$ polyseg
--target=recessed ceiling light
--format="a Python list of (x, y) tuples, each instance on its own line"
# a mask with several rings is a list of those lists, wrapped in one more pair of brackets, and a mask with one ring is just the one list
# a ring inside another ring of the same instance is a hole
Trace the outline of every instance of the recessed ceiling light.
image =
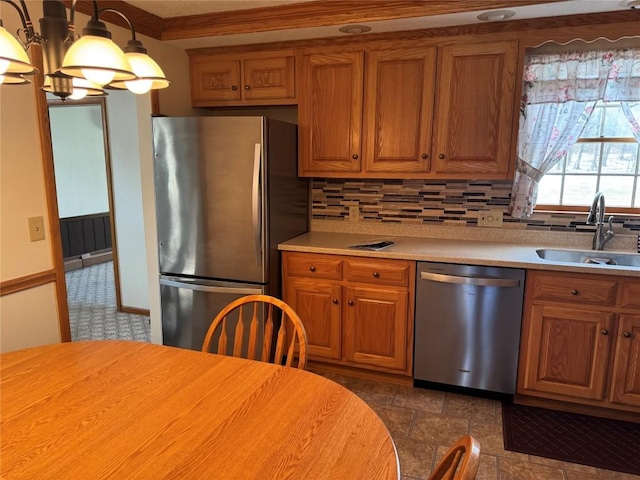
[(347, 26), (340, 27), (338, 30), (343, 33), (355, 35), (355, 34), (359, 34), (366, 33), (370, 31), (371, 31), (371, 27), (370, 27), (366, 25), (345, 25)]
[(508, 10), (497, 10), (495, 11), (491, 11), (483, 13), (477, 16), (478, 19), (484, 21), (498, 21), (505, 20), (514, 16), (515, 12)]
[(640, 8), (640, 0), (624, 0), (619, 3), (620, 6), (627, 8), (636, 9)]

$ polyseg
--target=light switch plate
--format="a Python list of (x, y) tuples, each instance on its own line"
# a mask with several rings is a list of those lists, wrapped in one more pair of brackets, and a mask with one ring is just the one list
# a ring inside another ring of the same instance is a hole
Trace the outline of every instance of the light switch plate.
[(481, 227), (500, 228), (503, 224), (503, 211), (499, 210), (490, 210), (488, 211), (482, 211), (478, 213), (478, 226)]
[(29, 235), (31, 242), (43, 240), (45, 239), (45, 231), (43, 217), (39, 216), (37, 217), (28, 217)]

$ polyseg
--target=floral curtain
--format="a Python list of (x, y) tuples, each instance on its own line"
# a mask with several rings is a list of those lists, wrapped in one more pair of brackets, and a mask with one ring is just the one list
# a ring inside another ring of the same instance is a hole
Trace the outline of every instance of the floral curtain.
[(525, 59), (524, 82), (521, 103), (521, 111), (518, 141), (516, 170), (511, 198), (510, 213), (515, 219), (532, 215), (536, 200), (538, 183), (545, 173), (555, 166), (572, 147), (579, 137), (591, 114), (593, 107), (598, 100), (623, 102), (623, 108), (637, 139), (640, 116), (640, 65), (640, 49), (632, 49), (544, 54), (531, 54)]

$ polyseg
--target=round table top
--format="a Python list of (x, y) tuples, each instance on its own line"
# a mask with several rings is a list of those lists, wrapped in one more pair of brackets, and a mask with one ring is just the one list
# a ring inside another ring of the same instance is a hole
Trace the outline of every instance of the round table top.
[(368, 405), (350, 391), (327, 379), (306, 371), (259, 362), (151, 344), (120, 341), (94, 341), (57, 344), (0, 354), (1, 438), (1, 478), (113, 479), (349, 479), (399, 479), (399, 467), (395, 446), (384, 424)]

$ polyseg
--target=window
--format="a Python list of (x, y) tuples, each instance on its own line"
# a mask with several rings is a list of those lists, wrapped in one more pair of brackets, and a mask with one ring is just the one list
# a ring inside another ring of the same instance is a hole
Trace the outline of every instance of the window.
[(566, 206), (584, 206), (590, 204), (596, 192), (602, 191), (606, 194), (607, 207), (640, 208), (640, 172), (639, 145), (633, 134), (619, 102), (598, 102), (580, 136), (569, 152), (541, 179), (538, 189), (538, 209), (561, 209)]

